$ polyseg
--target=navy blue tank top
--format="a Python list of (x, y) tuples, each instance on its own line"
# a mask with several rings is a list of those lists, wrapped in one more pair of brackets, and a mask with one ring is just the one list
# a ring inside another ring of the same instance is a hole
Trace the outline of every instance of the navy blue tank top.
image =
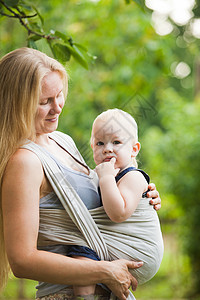
[[(116, 176), (115, 179), (116, 183), (126, 174), (131, 171), (138, 171), (142, 173), (146, 180), (149, 185), (150, 179), (149, 175), (142, 170), (140, 169), (138, 169), (134, 167), (129, 167), (125, 169)], [(100, 196), (101, 206), (103, 205), (102, 203), (101, 194), (100, 187), (98, 187), (99, 194)], [(150, 190), (145, 191), (142, 195), (142, 199), (143, 198), (147, 197), (147, 192)]]
[[(131, 171), (138, 171), (142, 173), (146, 180), (148, 184), (150, 183), (150, 179), (149, 175), (142, 170), (140, 169), (138, 169), (134, 167), (129, 167), (125, 169), (121, 172), (115, 177), (116, 183), (127, 173)], [(142, 198), (145, 198), (147, 196), (147, 192), (150, 190), (145, 191), (142, 195)]]

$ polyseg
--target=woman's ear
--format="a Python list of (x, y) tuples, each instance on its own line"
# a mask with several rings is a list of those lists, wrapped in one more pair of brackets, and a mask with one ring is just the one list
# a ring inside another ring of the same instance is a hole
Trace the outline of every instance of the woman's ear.
[(141, 146), (142, 145), (138, 142), (134, 144), (133, 147), (132, 153), (132, 157), (136, 157), (140, 150)]

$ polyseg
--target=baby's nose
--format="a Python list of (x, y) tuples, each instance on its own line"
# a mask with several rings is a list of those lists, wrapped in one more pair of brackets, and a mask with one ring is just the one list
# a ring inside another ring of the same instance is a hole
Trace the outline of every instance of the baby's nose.
[(113, 152), (113, 147), (111, 143), (107, 143), (106, 145), (105, 143), (104, 152), (106, 153)]

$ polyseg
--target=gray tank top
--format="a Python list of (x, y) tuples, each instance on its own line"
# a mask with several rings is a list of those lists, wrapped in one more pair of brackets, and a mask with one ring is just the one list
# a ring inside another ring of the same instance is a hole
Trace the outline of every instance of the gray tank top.
[[(93, 209), (98, 207), (101, 206), (100, 196), (99, 195), (98, 191), (98, 187), (96, 183), (96, 178), (94, 178), (94, 176), (96, 177), (94, 171), (93, 171), (89, 169), (89, 175), (76, 171), (71, 169), (66, 166), (54, 156), (50, 153), (48, 152), (49, 156), (53, 159), (61, 170), (63, 174), (63, 178), (66, 178), (73, 188), (77, 193), (87, 208), (88, 209)], [(51, 193), (44, 197), (40, 199), (40, 208), (51, 208), (64, 209), (60, 201), (54, 192), (51, 192)]]
[[(73, 170), (67, 167), (60, 161), (54, 156), (52, 154), (45, 150), (51, 158), (55, 161), (58, 166), (62, 171), (63, 175), (68, 181), (76, 192), (77, 192), (79, 196), (87, 208), (88, 209), (92, 209), (101, 206), (100, 197), (99, 198), (97, 179), (96, 173), (92, 170), (89, 169), (90, 172), (89, 175)], [(55, 293), (67, 287), (67, 285), (51, 284), (43, 282), (39, 282), (36, 288), (37, 290), (36, 295), (37, 299), (46, 295)], [(45, 209), (64, 209), (60, 201), (55, 193), (53, 192), (40, 199), (39, 207)], [(64, 255), (67, 255), (68, 251), (68, 246), (64, 245), (50, 245), (52, 246), (41, 247), (38, 249), (47, 251)]]

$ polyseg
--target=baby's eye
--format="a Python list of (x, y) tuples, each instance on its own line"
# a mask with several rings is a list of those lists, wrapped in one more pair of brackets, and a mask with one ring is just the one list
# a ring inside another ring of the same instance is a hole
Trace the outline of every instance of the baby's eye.
[(117, 140), (112, 142), (114, 143), (112, 144), (117, 144), (115, 145), (120, 144), (121, 144), (121, 142)]
[(100, 146), (104, 144), (103, 142), (99, 141), (95, 144), (98, 146)]

